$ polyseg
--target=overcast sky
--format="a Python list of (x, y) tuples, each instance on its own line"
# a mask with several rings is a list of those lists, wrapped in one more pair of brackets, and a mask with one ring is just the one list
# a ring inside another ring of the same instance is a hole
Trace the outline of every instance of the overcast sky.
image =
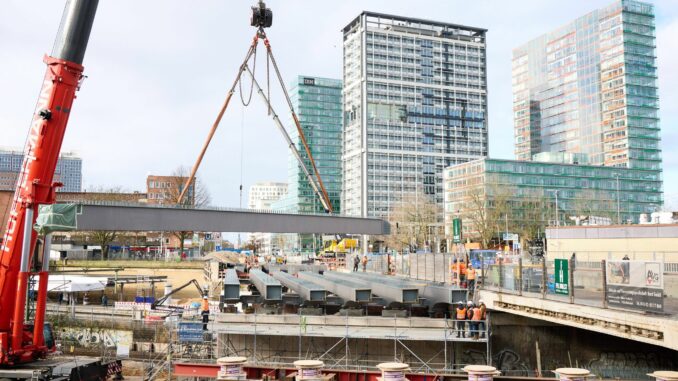
[[(192, 165), (255, 32), (249, 25), (249, 8), (254, 1), (101, 0), (84, 62), (87, 78), (75, 102), (63, 147), (77, 152), (83, 157), (83, 187), (122, 185), (127, 190), (144, 190), (146, 174), (167, 174), (180, 165)], [(490, 157), (513, 159), (513, 137), (511, 75), (511, 49), (592, 10), (610, 4), (610, 0), (540, 0), (354, 1), (275, 0), (267, 3), (274, 11), (274, 25), (267, 32), (286, 82), (299, 74), (341, 78), (342, 52), (341, 29), (363, 10), (369, 10), (487, 28), (490, 149)], [(44, 71), (43, 54), (50, 52), (61, 16), (64, 1), (4, 0), (0, 17), (0, 146), (23, 146)], [(241, 172), (245, 190), (256, 181), (286, 181), (288, 152), (282, 138), (256, 97), (245, 111), (236, 93), (202, 165), (200, 174), (211, 192), (214, 205), (238, 207)], [(674, 0), (656, 0), (660, 101), (666, 200), (678, 208), (678, 129), (678, 2)], [(272, 96), (278, 112), (287, 121), (282, 95), (274, 92)]]

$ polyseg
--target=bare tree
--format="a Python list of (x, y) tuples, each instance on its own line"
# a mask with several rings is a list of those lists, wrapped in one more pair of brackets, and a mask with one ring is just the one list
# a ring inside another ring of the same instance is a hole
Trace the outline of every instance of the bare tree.
[[(134, 202), (134, 194), (126, 192), (125, 189), (119, 186), (108, 187), (100, 186), (91, 186), (87, 190), (77, 197), (82, 201), (97, 202)], [(101, 247), (103, 261), (109, 258), (110, 245), (119, 237), (119, 232), (115, 231), (95, 231), (88, 235), (95, 244)]]
[(470, 223), (471, 236), (475, 236), (483, 248), (488, 248), (492, 239), (499, 231), (498, 223), (506, 218), (511, 221), (513, 218), (506, 215), (511, 212), (509, 201), (510, 191), (508, 187), (502, 187), (493, 184), (486, 187), (478, 186), (470, 189), (467, 194), (465, 200), (462, 204), (461, 213), (462, 219), (468, 221), (466, 227)]
[(438, 240), (439, 226), (438, 222), (441, 211), (437, 204), (426, 195), (407, 194), (401, 200), (393, 205), (388, 219), (391, 226), (391, 234), (384, 237), (384, 242), (388, 247), (402, 250), (407, 246), (411, 252), (426, 246), (432, 240)]
[(517, 201), (514, 209), (515, 211), (514, 217), (516, 222), (516, 228), (517, 232), (523, 240), (523, 246), (526, 241), (532, 242), (537, 238), (540, 232), (544, 232), (550, 221), (554, 219), (555, 211), (555, 203), (553, 198), (546, 196), (543, 192), (535, 190), (527, 193)]
[[(180, 205), (194, 207), (203, 207), (210, 204), (211, 198), (208, 190), (197, 175), (189, 186), (189, 190), (180, 204), (179, 197), (190, 174), (190, 170), (184, 166), (179, 166), (174, 170), (169, 178), (170, 185), (167, 189), (168, 196), (167, 201), (167, 205)], [(184, 251), (184, 243), (186, 239), (193, 236), (193, 232), (189, 231), (178, 231), (171, 234), (179, 240), (180, 249), (179, 253), (180, 257)]]

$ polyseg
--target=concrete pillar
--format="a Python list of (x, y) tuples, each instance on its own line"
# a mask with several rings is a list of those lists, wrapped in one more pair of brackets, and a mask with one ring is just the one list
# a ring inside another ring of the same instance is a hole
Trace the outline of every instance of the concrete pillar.
[(590, 374), (589, 370), (578, 368), (559, 368), (554, 371), (558, 377), (560, 381), (585, 381)]
[(383, 376), (376, 378), (380, 381), (408, 381), (405, 377), (405, 371), (409, 369), (409, 365), (402, 363), (391, 362), (387, 363), (381, 363), (377, 365), (377, 368), (381, 370)]
[(246, 380), (246, 374), (242, 368), (247, 361), (247, 357), (222, 357), (217, 360), (217, 364), (221, 366), (217, 376), (217, 380), (232, 381)]
[(658, 381), (678, 381), (678, 372), (676, 371), (655, 371), (654, 373), (648, 374), (646, 375), (653, 377)]
[(492, 381), (494, 376), (500, 374), (495, 367), (484, 365), (469, 365), (465, 367), (464, 366), (463, 371), (468, 373), (468, 381)]
[(298, 360), (294, 362), (294, 365), (297, 370), (297, 374), (294, 381), (305, 381), (322, 380), (322, 374), (321, 369), (324, 365), (323, 361), (315, 360)]

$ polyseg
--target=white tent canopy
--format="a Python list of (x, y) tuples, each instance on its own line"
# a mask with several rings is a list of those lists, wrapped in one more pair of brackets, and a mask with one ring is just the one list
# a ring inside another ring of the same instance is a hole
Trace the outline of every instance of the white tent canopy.
[(76, 275), (61, 275), (57, 274), (53, 275), (50, 274), (48, 281), (48, 292), (69, 292), (101, 291), (104, 290), (108, 281), (108, 277), (99, 277)]

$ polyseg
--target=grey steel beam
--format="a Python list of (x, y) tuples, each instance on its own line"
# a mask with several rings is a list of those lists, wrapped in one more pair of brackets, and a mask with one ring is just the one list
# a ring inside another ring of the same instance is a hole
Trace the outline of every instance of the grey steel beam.
[(239, 301), (240, 293), (240, 283), (239, 278), (235, 269), (226, 269), (223, 283), (224, 297), (224, 302), (235, 302)]
[(364, 280), (374, 280), (402, 287), (412, 287), (417, 288), (421, 297), (426, 298), (427, 303), (434, 304), (440, 302), (448, 303), (452, 304), (461, 301), (465, 303), (468, 297), (466, 289), (462, 289), (455, 287), (446, 286), (430, 281), (413, 279), (376, 273), (352, 273), (357, 277)]
[(308, 233), (384, 235), (390, 233), (390, 225), (386, 221), (375, 218), (363, 218), (329, 215), (286, 214), (263, 211), (206, 209), (195, 209), (141, 205), (102, 205), (81, 203), (81, 212), (77, 219), (77, 230), (84, 231), (197, 231), (246, 232), (250, 231), (280, 233)]
[(297, 278), (285, 272), (278, 271), (270, 273), (273, 277), (289, 289), (295, 291), (304, 301), (326, 301), (327, 290), (322, 286), (314, 283), (308, 280)]
[(276, 280), (267, 274), (262, 271), (258, 269), (251, 269), (249, 273), (250, 279), (253, 285), (255, 286), (262, 296), (264, 300), (269, 301), (277, 301), (282, 300), (282, 285)]
[(399, 283), (395, 282), (384, 282), (382, 278), (378, 277), (356, 277), (357, 273), (325, 272), (323, 275), (331, 279), (338, 279), (351, 280), (358, 283), (364, 283), (368, 285), (375, 294), (381, 297), (388, 302), (413, 303), (418, 302), (419, 294), (418, 288), (404, 282)]
[(372, 293), (371, 288), (364, 283), (360, 283), (342, 279), (330, 279), (314, 272), (299, 272), (298, 275), (299, 279), (307, 280), (322, 286), (327, 290), (347, 301), (364, 302), (370, 302), (372, 298)]

